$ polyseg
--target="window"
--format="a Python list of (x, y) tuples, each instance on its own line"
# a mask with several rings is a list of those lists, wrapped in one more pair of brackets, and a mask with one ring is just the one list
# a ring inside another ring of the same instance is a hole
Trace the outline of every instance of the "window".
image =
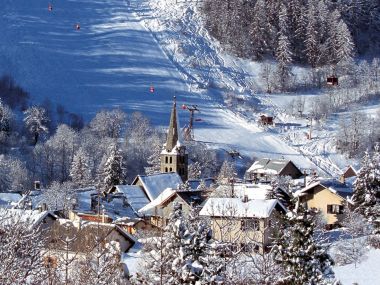
[(165, 163), (168, 163), (168, 157), (165, 157)]
[(169, 158), (169, 163), (172, 163), (172, 157)]
[(166, 166), (165, 168), (165, 172), (168, 172), (168, 168)]
[(241, 230), (243, 231), (254, 230), (256, 231), (260, 229), (259, 220), (255, 219), (245, 219), (241, 221)]
[(342, 214), (343, 212), (343, 207), (342, 205), (338, 205), (334, 204), (332, 205), (327, 205), (327, 213), (330, 214)]
[(172, 167), (171, 166), (169, 170), (170, 170), (171, 173), (172, 171)]

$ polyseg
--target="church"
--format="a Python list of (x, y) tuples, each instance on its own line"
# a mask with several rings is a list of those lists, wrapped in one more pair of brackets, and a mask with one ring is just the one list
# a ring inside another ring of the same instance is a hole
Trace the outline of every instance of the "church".
[(176, 98), (174, 95), (173, 105), (170, 118), (169, 129), (168, 129), (166, 142), (160, 155), (160, 163), (161, 173), (165, 173), (176, 172), (181, 178), (184, 183), (188, 180), (188, 154), (185, 146), (181, 142), (180, 138), (181, 138), (179, 131), (180, 131), (177, 112), (176, 107)]

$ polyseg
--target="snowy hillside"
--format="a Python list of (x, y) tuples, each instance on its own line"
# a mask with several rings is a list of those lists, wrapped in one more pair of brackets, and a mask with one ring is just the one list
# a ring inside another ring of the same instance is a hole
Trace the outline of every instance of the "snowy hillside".
[[(10, 74), (30, 92), (34, 102), (38, 103), (48, 98), (53, 102), (62, 104), (68, 111), (84, 115), (88, 119), (101, 109), (118, 107), (128, 112), (141, 111), (157, 126), (167, 126), (169, 109), (173, 95), (177, 96), (179, 104), (197, 104), (200, 111), (196, 116), (200, 119), (195, 125), (195, 139), (226, 149), (235, 149), (250, 157), (283, 157), (294, 161), (302, 168), (316, 168), (315, 163), (321, 166), (324, 173), (334, 175), (338, 171), (334, 162), (326, 162), (324, 157), (311, 161), (305, 158), (299, 151), (313, 159), (313, 149), (302, 150), (278, 130), (264, 130), (256, 124), (258, 112), (267, 110), (279, 115), (288, 96), (278, 100), (265, 94), (255, 94), (261, 87), (258, 73), (259, 64), (234, 58), (223, 53), (217, 43), (213, 42), (204, 28), (199, 14), (197, 1), (151, 1), (147, 0), (119, 1), (114, 0), (96, 1), (89, 0), (53, 2), (53, 11), (48, 11), (46, 1), (37, 0), (27, 5), (20, 0), (4, 2), (0, 17), (2, 35), (0, 59), (0, 72)], [(223, 104), (222, 95), (229, 92), (250, 98), (253, 107), (243, 112), (226, 108)], [(188, 111), (182, 110), (180, 114), (182, 126), (188, 121)], [(150, 86), (154, 86), (154, 92), (150, 93)], [(79, 22), (80, 30), (74, 29)], [(308, 132), (302, 128), (301, 133)]]

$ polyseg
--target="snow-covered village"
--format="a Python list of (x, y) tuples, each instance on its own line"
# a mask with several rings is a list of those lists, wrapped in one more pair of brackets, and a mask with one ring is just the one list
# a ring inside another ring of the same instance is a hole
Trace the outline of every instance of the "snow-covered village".
[(380, 285), (380, 4), (378, 0), (35, 0), (1, 0), (0, 16), (0, 285), (206, 285)]

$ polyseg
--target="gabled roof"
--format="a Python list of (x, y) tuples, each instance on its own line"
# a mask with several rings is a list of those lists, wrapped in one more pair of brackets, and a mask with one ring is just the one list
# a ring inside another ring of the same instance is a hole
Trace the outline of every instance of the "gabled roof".
[(292, 164), (298, 169), (291, 160), (275, 159), (273, 159), (263, 158), (253, 163), (253, 165), (246, 171), (249, 172), (260, 173), (272, 175), (276, 175), (280, 174), (285, 167), (290, 163)]
[(76, 200), (76, 205), (75, 209), (78, 211), (83, 212), (90, 212), (92, 211), (91, 204), (92, 195), (96, 194), (98, 193), (95, 187), (89, 187), (87, 188), (83, 188), (75, 190)]
[(176, 195), (182, 199), (186, 204), (190, 206), (192, 205), (196, 206), (201, 204), (206, 200), (208, 195), (207, 194), (205, 191), (195, 191), (189, 190), (191, 191), (178, 191), (174, 194)]
[(206, 178), (202, 179), (190, 179), (186, 182), (190, 185), (190, 188), (195, 190), (196, 189), (200, 186), (201, 182), (203, 181), (206, 187), (208, 188), (213, 184), (215, 183), (215, 179), (213, 178)]
[[(155, 199), (148, 204), (144, 207), (139, 210), (139, 214), (146, 215), (160, 214), (161, 212), (161, 210), (155, 208), (157, 207), (169, 199), (174, 195), (176, 191), (171, 188), (167, 188)], [(158, 210), (159, 212), (159, 213), (157, 212)]]
[(136, 212), (138, 211), (149, 203), (150, 201), (144, 191), (140, 186), (134, 185), (117, 185), (116, 187), (116, 191), (117, 193), (121, 193), (126, 197), (127, 201)]
[(13, 223), (15, 220), (24, 222), (29, 223), (31, 228), (33, 228), (38, 227), (41, 222), (47, 217), (49, 216), (53, 219), (58, 219), (55, 215), (48, 211), (31, 210), (13, 209), (0, 209), (0, 216), (4, 218), (0, 221), (3, 223)]
[[(269, 184), (234, 184), (234, 194), (237, 198), (241, 198), (242, 200), (246, 195), (249, 200), (265, 199), (266, 196), (268, 191), (272, 189), (272, 186)], [(218, 187), (217, 188), (215, 192), (216, 193), (230, 193), (231, 191), (231, 185), (222, 185)]]
[(285, 212), (287, 211), (283, 205), (276, 199), (266, 200), (253, 200), (245, 202), (238, 198), (209, 198), (200, 212), (200, 216), (221, 217), (251, 218), (268, 218), (271, 214), (277, 205)]
[(353, 195), (352, 194), (352, 190), (349, 188), (339, 188), (339, 184), (334, 182), (335, 181), (328, 180), (324, 180), (326, 181), (318, 181), (314, 182), (299, 190), (295, 192), (295, 196), (302, 196), (309, 192), (317, 187), (319, 187), (323, 189), (327, 189), (327, 190), (343, 199), (348, 200), (349, 196)]
[(357, 176), (357, 172), (353, 166), (351, 165), (348, 166), (344, 169), (343, 170), (341, 173), (341, 175), (351, 175), (349, 176), (345, 176), (348, 177)]
[(161, 173), (149, 175), (138, 175), (131, 184), (135, 185), (139, 180), (143, 186), (144, 192), (151, 202), (155, 199), (167, 188), (177, 189), (179, 185), (183, 184), (181, 177), (175, 172), (170, 173)]
[(158, 197), (139, 211), (140, 214), (147, 215), (160, 215), (162, 212), (161, 206), (163, 206), (174, 197), (177, 196), (185, 203), (190, 206), (193, 204), (196, 206), (202, 204), (207, 198), (207, 192), (203, 191), (195, 191), (191, 190), (187, 191), (178, 191), (168, 188)]
[(102, 201), (102, 206), (104, 207), (106, 215), (112, 218), (112, 220), (116, 220), (120, 218), (126, 218), (124, 217), (133, 218), (138, 218), (137, 212), (127, 203), (125, 203), (125, 198), (122, 196), (112, 195), (109, 200)]
[[(103, 241), (107, 239), (113, 231), (117, 232), (127, 240), (133, 245), (137, 241), (134, 237), (117, 225), (113, 224), (82, 221), (80, 223), (80, 227), (76, 226), (73, 222), (66, 220), (60, 220), (54, 224), (52, 228), (51, 233), (52, 240), (61, 238), (62, 233), (72, 239), (72, 241), (69, 245), (69, 251), (83, 253), (90, 252), (94, 249), (97, 244), (97, 240)], [(65, 250), (65, 244), (61, 242), (51, 244), (52, 249), (59, 250)], [(65, 226), (66, 223), (69, 226)], [(110, 242), (113, 240), (107, 240)]]

